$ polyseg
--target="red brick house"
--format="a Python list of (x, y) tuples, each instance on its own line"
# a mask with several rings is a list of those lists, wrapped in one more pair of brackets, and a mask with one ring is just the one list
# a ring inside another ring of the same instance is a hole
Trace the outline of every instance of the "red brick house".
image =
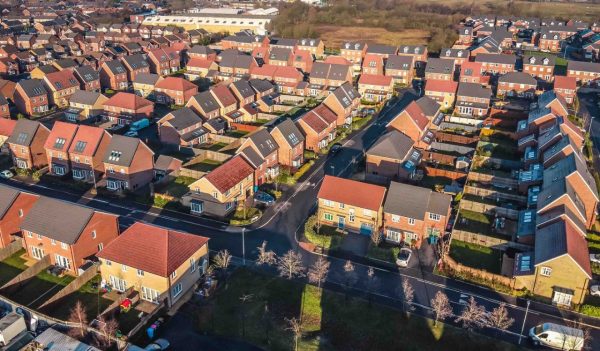
[(202, 126), (204, 120), (188, 107), (184, 107), (169, 113), (160, 119), (157, 123), (160, 140), (163, 145), (180, 146), (192, 146), (202, 144), (206, 142), (208, 132)]
[(0, 248), (3, 248), (9, 245), (14, 239), (15, 235), (20, 234), (21, 230), (20, 228), (23, 220), (33, 205), (38, 200), (39, 196), (21, 191), (7, 186), (0, 186)]
[(121, 60), (127, 71), (128, 82), (133, 82), (138, 74), (145, 73), (150, 73), (150, 66), (146, 58), (146, 55), (142, 54), (133, 54), (135, 55), (126, 56), (122, 57)]
[(439, 117), (441, 106), (434, 100), (426, 96), (414, 101), (413, 101), (386, 125), (389, 130), (394, 129), (399, 131), (411, 138), (418, 148), (428, 148), (427, 141), (423, 139), (427, 134), (430, 129), (436, 129), (440, 122)]
[(79, 82), (75, 77), (72, 70), (64, 70), (56, 72), (49, 73), (44, 77), (43, 82), (48, 92), (49, 99), (51, 104), (60, 108), (68, 107), (70, 98), (74, 94), (76, 90), (79, 90)]
[(300, 117), (295, 123), (305, 136), (305, 146), (307, 150), (318, 152), (329, 144), (336, 137), (337, 115), (324, 104), (322, 104)]
[(101, 128), (97, 127), (83, 125), (79, 125), (76, 133), (72, 140), (68, 151), (68, 155), (71, 166), (73, 179), (95, 184), (101, 177), (104, 172), (104, 166), (103, 159), (112, 137), (108, 132)]
[(281, 166), (286, 167), (293, 172), (304, 163), (304, 159), (305, 139), (301, 132), (291, 119), (287, 118), (279, 123), (270, 130), (270, 134), (277, 144), (278, 146), (278, 161)]
[[(27, 253), (30, 257), (39, 260), (48, 255), (52, 264), (64, 268), (72, 275), (78, 275), (78, 269), (90, 258), (100, 251), (119, 235), (118, 216), (93, 210), (83, 206), (45, 197), (40, 197), (31, 208), (22, 223), (21, 228)], [(69, 220), (65, 222), (64, 217), (68, 216)]]
[(459, 81), (462, 82), (483, 84), (482, 68), (482, 64), (479, 62), (473, 62), (469, 61), (461, 64), (461, 69)]
[(484, 53), (482, 54), (478, 54), (474, 62), (478, 62), (482, 64), (481, 71), (490, 75), (494, 75), (498, 74), (500, 75), (515, 71), (516, 60), (516, 56), (512, 55), (504, 54), (488, 54)]
[(384, 57), (381, 55), (368, 53), (365, 56), (362, 63), (362, 74), (380, 75), (384, 75)]
[(486, 116), (488, 112), (492, 95), (492, 90), (488, 87), (482, 86), (481, 84), (465, 82), (461, 82), (458, 87), (454, 112), (460, 116), (469, 117), (477, 117), (482, 118)]
[(358, 91), (361, 97), (365, 100), (375, 102), (382, 102), (392, 97), (393, 93), (393, 78), (389, 76), (379, 75), (361, 74), (358, 81)]
[(28, 79), (19, 81), (16, 86), (14, 96), (14, 102), (19, 112), (28, 116), (41, 114), (48, 111), (49, 109), (48, 93), (40, 79)]
[(537, 45), (541, 51), (559, 52), (561, 48), (560, 42), (561, 40), (560, 34), (555, 32), (551, 32), (543, 28), (536, 36)]
[(577, 80), (575, 77), (557, 76), (554, 79), (554, 90), (557, 94), (562, 96), (568, 104), (572, 104), (576, 95), (577, 87)]
[(38, 169), (47, 166), (47, 159), (44, 147), (50, 132), (44, 125), (38, 122), (26, 119), (20, 119), (15, 126), (12, 134), (6, 141), (11, 151), (14, 166), (21, 169)]
[(220, 116), (220, 111), (221, 107), (219, 103), (212, 94), (210, 90), (199, 93), (190, 99), (186, 105), (196, 113), (208, 120), (215, 118)]
[(105, 171), (104, 177), (106, 182), (107, 189), (114, 191), (123, 191), (121, 190), (133, 191), (148, 184), (152, 181), (154, 174), (154, 152), (143, 142), (137, 138), (128, 137), (114, 134), (110, 142), (103, 159)]
[[(265, 182), (272, 180), (279, 175), (278, 145), (266, 128), (260, 128), (245, 136), (245, 139), (239, 148), (237, 152), (243, 155), (247, 160), (255, 169), (254, 180), (255, 178), (255, 185), (260, 185)], [(251, 152), (249, 148), (253, 150)]]
[(360, 104), (360, 95), (356, 89), (349, 83), (345, 83), (338, 87), (330, 94), (326, 97), (323, 103), (337, 115), (337, 120), (336, 124), (339, 126), (351, 124), (352, 120), (353, 114)]
[(149, 62), (150, 64), (151, 72), (157, 74), (164, 76), (173, 73), (177, 72), (181, 67), (181, 62), (180, 55), (177, 51), (172, 48), (160, 48), (148, 51), (148, 56)]
[(549, 56), (545, 57), (532, 55), (525, 55), (523, 58), (523, 72), (529, 74), (534, 77), (541, 79), (547, 82), (551, 82), (554, 78), (554, 69), (556, 60), (554, 56)]
[(166, 77), (155, 84), (155, 98), (157, 103), (171, 105), (169, 104), (181, 105), (185, 105), (192, 97), (198, 93), (198, 86), (183, 78), (175, 77)]
[(78, 128), (77, 124), (56, 121), (44, 145), (45, 151), (46, 149), (47, 162), (50, 174), (58, 176), (65, 176), (71, 171), (69, 153), (69, 149), (76, 134)]
[(520, 97), (534, 99), (537, 88), (537, 80), (527, 73), (521, 72), (509, 72), (499, 77), (498, 81), (497, 92), (497, 97)]
[(433, 243), (444, 235), (450, 218), (452, 197), (447, 194), (435, 192), (429, 189), (401, 183), (391, 182), (383, 207), (384, 214), (383, 221), (383, 233), (386, 241), (397, 243), (403, 242), (417, 248), (421, 246), (424, 240), (429, 240)]
[(425, 87), (425, 96), (427, 96), (438, 102), (442, 107), (443, 110), (448, 109), (453, 107), (456, 95), (456, 92), (458, 87), (458, 83), (454, 81), (444, 80), (427, 80)]
[(108, 120), (116, 122), (121, 125), (129, 124), (143, 118), (150, 118), (154, 111), (154, 103), (135, 94), (123, 92), (118, 92), (118, 93), (109, 98), (104, 104), (104, 115)]
[(89, 91), (100, 92), (101, 88), (100, 79), (99, 73), (91, 66), (84, 66), (78, 67), (73, 70), (73, 72), (76, 78), (79, 81), (81, 90)]
[(100, 67), (99, 72), (100, 81), (102, 88), (106, 89), (119, 90), (126, 90), (128, 87), (128, 79), (127, 75), (128, 73), (124, 65), (119, 60), (105, 61)]
[(600, 76), (600, 63), (587, 62), (579, 61), (568, 61), (567, 70), (567, 77), (572, 77), (576, 79), (578, 84), (585, 85), (593, 83), (597, 85), (597, 81)]

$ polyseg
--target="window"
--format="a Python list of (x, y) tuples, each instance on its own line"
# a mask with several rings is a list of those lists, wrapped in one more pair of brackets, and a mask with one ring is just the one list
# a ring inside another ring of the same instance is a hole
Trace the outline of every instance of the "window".
[(61, 248), (66, 250), (68, 247), (69, 246), (65, 243), (61, 243)]
[(351, 223), (355, 221), (355, 213), (354, 209), (350, 209), (349, 212), (349, 222), (351, 222)]
[(201, 202), (192, 201), (190, 205), (191, 207), (191, 212), (193, 213), (197, 213), (199, 214), (203, 212), (203, 203)]
[(194, 272), (196, 269), (195, 259), (192, 257), (190, 260), (190, 268), (191, 272)]
[(182, 293), (182, 285), (183, 284), (179, 283), (173, 287), (173, 297), (175, 297)]
[(103, 248), (103, 243), (99, 243), (101, 244), (98, 244), (98, 251), (101, 251)]
[(37, 234), (37, 238), (38, 240), (42, 240), (42, 235), (41, 234)]
[(407, 220), (409, 225), (415, 225), (415, 221), (416, 222), (414, 218), (408, 218)]
[(396, 215), (392, 215), (391, 218), (392, 222), (398, 223), (400, 220), (400, 216)]
[(552, 272), (552, 269), (548, 267), (542, 267), (540, 273), (541, 275), (546, 276), (550, 276)]
[(124, 272), (128, 271), (127, 270), (127, 266), (125, 265), (121, 265), (121, 270)]
[(344, 203), (339, 203), (339, 207), (340, 209), (344, 209), (345, 205)]
[(226, 202), (225, 209), (226, 210), (227, 210), (231, 209), (232, 205), (232, 203), (228, 202), (227, 204)]
[(137, 276), (141, 276), (140, 277), (144, 276), (144, 271), (140, 269), (137, 269)]
[(325, 213), (324, 215), (324, 219), (329, 221), (333, 221), (333, 215), (329, 213)]
[(439, 221), (441, 219), (441, 215), (433, 213), (429, 213), (429, 218), (430, 220)]
[(324, 206), (333, 207), (334, 205), (332, 201), (328, 200), (323, 200), (323, 202)]
[(371, 216), (371, 210), (365, 209), (363, 209), (363, 215), (366, 216)]
[(33, 234), (32, 236), (32, 232), (28, 231), (26, 231), (27, 237), (32, 238)]
[(176, 278), (177, 274), (177, 272), (175, 271), (173, 271), (170, 276), (172, 280), (173, 279)]
[(400, 242), (401, 240), (401, 234), (400, 232), (389, 229), (388, 229), (385, 234), (386, 234), (386, 240), (396, 242)]
[(96, 230), (93, 230), (91, 233), (92, 238), (95, 239), (97, 235), (96, 234)]
[(53, 239), (51, 239), (51, 243), (52, 245), (56, 245), (56, 241)]
[(105, 264), (108, 266), (111, 266), (112, 264), (113, 263), (109, 260), (105, 260)]
[(568, 306), (572, 305), (571, 304), (572, 299), (573, 295), (569, 293), (568, 292), (555, 290), (554, 295), (552, 300), (553, 304)]
[(212, 194), (213, 198), (216, 198), (214, 199), (218, 198), (218, 193), (217, 192), (213, 192)]

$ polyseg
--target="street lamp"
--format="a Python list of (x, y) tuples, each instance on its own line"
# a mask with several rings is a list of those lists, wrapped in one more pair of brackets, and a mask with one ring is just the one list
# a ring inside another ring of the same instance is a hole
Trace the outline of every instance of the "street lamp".
[(519, 333), (519, 338), (518, 343), (520, 346), (521, 342), (521, 341), (527, 318), (529, 308), (530, 304), (530, 300), (527, 300), (527, 306), (526, 311), (523, 322), (520, 334)]
[(247, 228), (242, 228), (242, 246), (243, 262), (243, 266), (247, 265), (246, 264), (245, 259), (245, 229)]

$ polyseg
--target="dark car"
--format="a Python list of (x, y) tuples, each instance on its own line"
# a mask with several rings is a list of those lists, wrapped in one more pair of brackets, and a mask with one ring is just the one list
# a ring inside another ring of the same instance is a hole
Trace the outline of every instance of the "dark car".
[(338, 143), (335, 143), (335, 144), (331, 146), (329, 153), (330, 155), (334, 155), (339, 152), (342, 147), (342, 145)]
[(272, 205), (275, 201), (274, 197), (267, 193), (262, 191), (257, 191), (254, 195), (254, 202), (257, 203), (267, 206), (268, 206)]

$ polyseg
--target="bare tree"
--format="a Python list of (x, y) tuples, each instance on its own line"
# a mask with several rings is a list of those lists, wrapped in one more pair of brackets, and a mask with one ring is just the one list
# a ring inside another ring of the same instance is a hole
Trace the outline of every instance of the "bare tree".
[(292, 332), (294, 337), (294, 350), (297, 351), (298, 349), (298, 342), (300, 338), (302, 335), (302, 326), (300, 320), (294, 317), (290, 319), (286, 318), (285, 319), (286, 322), (288, 326), (286, 329)]
[(267, 244), (267, 241), (263, 241), (262, 245), (257, 248), (259, 253), (258, 256), (256, 263), (259, 265), (265, 264), (270, 266), (271, 265), (275, 264), (277, 260), (275, 252), (271, 250), (267, 250), (266, 248)]
[(567, 324), (564, 328), (568, 327), (578, 329), (582, 331), (582, 333), (578, 335), (570, 335), (573, 334), (565, 329), (562, 333), (562, 349), (567, 350), (577, 349), (580, 345), (582, 350), (587, 349), (585, 345), (589, 345), (592, 339), (590, 329), (584, 326), (581, 320), (569, 320), (565, 323)]
[(446, 294), (439, 290), (434, 297), (430, 302), (432, 308), (435, 315), (434, 324), (435, 326), (438, 321), (442, 321), (451, 316), (452, 314), (452, 309), (450, 305), (449, 300)]
[(302, 257), (300, 253), (297, 253), (290, 249), (284, 256), (278, 258), (277, 267), (281, 276), (286, 278), (291, 279), (295, 277), (303, 277), (305, 268), (302, 263)]
[(462, 323), (463, 327), (467, 330), (471, 330), (475, 328), (480, 328), (485, 326), (485, 319), (487, 314), (484, 307), (477, 304), (473, 296), (471, 296), (467, 304), (460, 315), (454, 320), (458, 323)]
[(213, 264), (215, 267), (217, 269), (222, 273), (225, 284), (227, 280), (227, 271), (232, 259), (232, 255), (230, 254), (228, 250), (220, 250), (213, 258)]
[(329, 271), (330, 263), (321, 256), (311, 267), (308, 272), (308, 278), (311, 283), (316, 284), (320, 288), (322, 283), (325, 279)]
[(352, 284), (352, 280), (354, 276), (354, 266), (350, 260), (347, 260), (343, 267), (345, 274), (344, 286), (346, 290), (346, 300), (348, 297), (348, 291), (350, 287)]
[(77, 301), (74, 307), (70, 309), (70, 313), (68, 321), (76, 325), (76, 327), (69, 329), (69, 335), (76, 338), (82, 338), (86, 335), (88, 323), (87, 314), (84, 307), (80, 300)]
[(413, 306), (412, 305), (414, 301), (414, 290), (411, 285), (409, 281), (406, 279), (402, 282), (403, 304), (403, 308), (404, 312), (409, 313), (411, 309), (412, 311)]
[(503, 332), (509, 328), (514, 323), (514, 319), (508, 316), (508, 311), (505, 303), (501, 303), (498, 307), (494, 308), (491, 312), (487, 313), (485, 320), (486, 326), (490, 327)]
[(114, 338), (119, 328), (119, 325), (115, 318), (107, 319), (103, 316), (98, 317), (98, 332), (95, 336), (95, 342), (99, 348), (103, 349), (107, 349), (111, 347)]

